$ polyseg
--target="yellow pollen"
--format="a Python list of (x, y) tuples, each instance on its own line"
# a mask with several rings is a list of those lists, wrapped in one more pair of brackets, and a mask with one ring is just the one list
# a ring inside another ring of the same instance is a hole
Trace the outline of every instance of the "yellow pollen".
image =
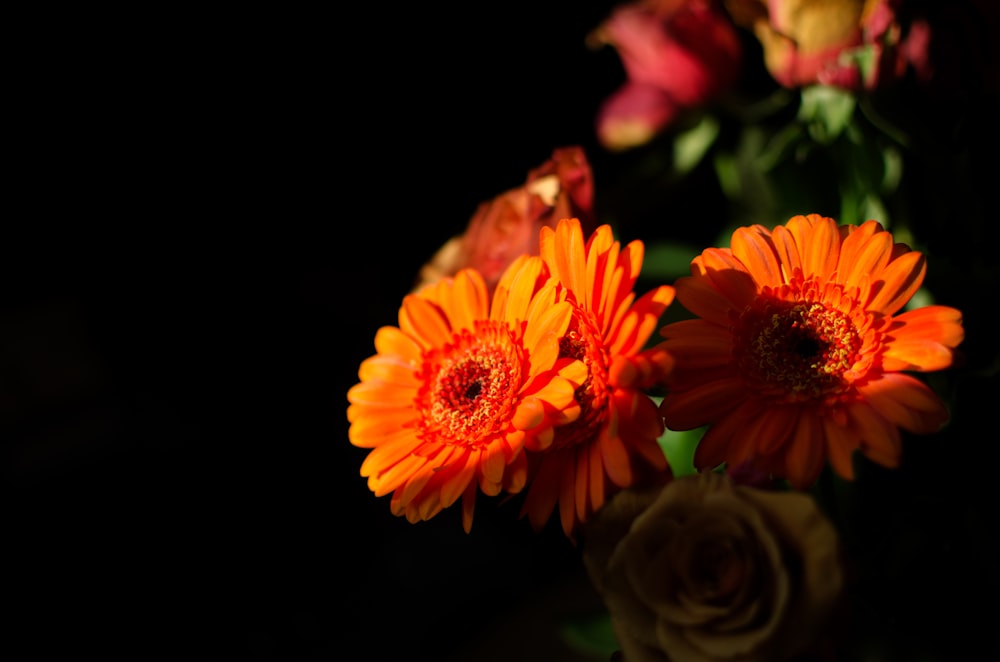
[(840, 311), (815, 302), (789, 302), (762, 298), (743, 313), (736, 327), (735, 359), (743, 374), (754, 386), (763, 392), (781, 397), (785, 401), (798, 401), (820, 398), (840, 391), (846, 386), (842, 377), (857, 361), (862, 340), (850, 318)]
[(440, 442), (470, 445), (485, 442), (503, 432), (510, 417), (521, 380), (520, 349), (512, 340), (506, 326), (483, 322), (474, 335), (466, 330), (456, 335), (454, 341), (428, 354), (420, 376), (424, 383), (415, 403), (423, 414), (420, 418), (421, 437), (435, 435)]

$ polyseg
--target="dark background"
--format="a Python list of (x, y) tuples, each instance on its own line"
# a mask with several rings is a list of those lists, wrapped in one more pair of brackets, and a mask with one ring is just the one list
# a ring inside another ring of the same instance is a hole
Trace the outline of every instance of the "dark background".
[[(447, 238), (463, 229), (478, 203), (518, 184), (559, 145), (593, 143), (591, 123), (597, 101), (620, 81), (614, 54), (587, 52), (582, 37), (605, 13), (562, 2), (542, 11), (524, 3), (475, 14), (413, 7), (388, 11), (174, 14), (45, 16), (32, 23), (30, 49), (15, 98), (16, 170), (0, 251), (0, 424), (7, 617), (0, 650), (122, 659), (445, 659), (479, 647), (478, 659), (546, 659), (563, 614), (591, 613), (598, 605), (581, 577), (578, 556), (556, 532), (534, 535), (512, 510), (481, 505), (472, 535), (464, 534), (457, 510), (417, 526), (390, 515), (388, 498), (375, 499), (358, 473), (366, 452), (347, 443), (346, 395), (380, 325), (391, 323), (419, 267)], [(498, 623), (523, 618), (518, 640), (490, 635)]]
[[(462, 230), (478, 203), (517, 185), (558, 146), (582, 144), (593, 164), (598, 190), (622, 161), (598, 149), (592, 132), (597, 105), (623, 80), (613, 51), (587, 51), (582, 37), (603, 19), (611, 3), (517, 3), (471, 12), (411, 6), (358, 13), (290, 12), (37, 17), (26, 29), (30, 44), (12, 101), (15, 172), (0, 251), (0, 422), (6, 562), (4, 650), (25, 646), (39, 658), (58, 653), (128, 659), (395, 660), (578, 660), (559, 637), (561, 626), (601, 611), (572, 548), (556, 529), (534, 535), (512, 507), (481, 501), (471, 535), (463, 533), (457, 509), (415, 526), (390, 515), (388, 497), (375, 499), (358, 473), (366, 452), (347, 443), (346, 395), (380, 325), (391, 324), (419, 266), (450, 236)], [(672, 218), (690, 227), (721, 204), (716, 191), (695, 176), (671, 201)], [(945, 563), (972, 557), (974, 569), (991, 568), (993, 549), (935, 551)], [(623, 222), (621, 239), (668, 230)], [(988, 342), (972, 333), (976, 352)]]

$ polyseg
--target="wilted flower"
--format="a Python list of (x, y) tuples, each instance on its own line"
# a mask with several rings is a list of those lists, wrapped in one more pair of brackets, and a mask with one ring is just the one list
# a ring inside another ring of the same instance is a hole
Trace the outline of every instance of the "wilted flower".
[(852, 90), (871, 89), (884, 82), (902, 77), (910, 64), (919, 75), (927, 76), (927, 24), (920, 20), (904, 31), (896, 12), (904, 0), (725, 0), (727, 9), (736, 23), (752, 30), (763, 47), (766, 68), (778, 83), (786, 87), (799, 87), (814, 84), (830, 85)]
[(464, 233), (447, 241), (421, 270), (415, 290), (453, 274), (463, 268), (473, 268), (480, 271), (491, 293), (503, 271), (521, 254), (537, 255), (539, 229), (545, 226), (554, 227), (558, 220), (569, 217), (579, 218), (586, 229), (593, 228), (593, 202), (594, 196), (592, 171), (583, 149), (578, 146), (555, 148), (550, 159), (529, 172), (524, 185), (505, 192), (479, 205)]
[(635, 299), (633, 288), (641, 270), (644, 248), (641, 241), (630, 242), (622, 250), (609, 225), (601, 225), (586, 241), (579, 219), (563, 219), (554, 229), (543, 227), (540, 239), (541, 255), (554, 278), (561, 284), (573, 309), (571, 322), (560, 342), (560, 356), (581, 360), (587, 369), (585, 378), (577, 383), (575, 396), (581, 410), (579, 417), (556, 428), (552, 437), (536, 437), (526, 442), (531, 470), (523, 509), (536, 529), (542, 528), (558, 503), (563, 530), (569, 537), (613, 493), (641, 481), (661, 481), (669, 477), (669, 467), (657, 439), (664, 429), (655, 404), (643, 390), (662, 379), (670, 360), (663, 351), (643, 349), (674, 296), (674, 288), (664, 284)]
[(606, 44), (615, 47), (629, 80), (602, 105), (597, 121), (598, 138), (606, 148), (620, 150), (642, 145), (674, 122), (680, 112), (707, 104), (733, 85), (739, 72), (741, 45), (733, 24), (715, 0), (642, 0), (616, 7), (608, 19), (589, 35), (588, 41), (595, 47)]
[(505, 272), (491, 301), (482, 277), (474, 270), (464, 270), (404, 298), (399, 314), (399, 327), (383, 326), (375, 335), (376, 354), (361, 363), (358, 383), (348, 391), (349, 440), (353, 445), (371, 449), (360, 470), (377, 497), (392, 492), (391, 511), (412, 521), (427, 520), (463, 496), (463, 526), (471, 530), (477, 487), (492, 497), (502, 490), (517, 492), (525, 485), (527, 466), (522, 449), (527, 440), (540, 444), (551, 444), (553, 425), (573, 419), (580, 411), (573, 398), (575, 387), (585, 379), (586, 369), (580, 361), (560, 355), (560, 340), (569, 329), (575, 312), (571, 303), (558, 301), (555, 281), (544, 282), (542, 260), (537, 257), (522, 256)]
[(923, 434), (937, 432), (950, 418), (944, 403), (925, 383), (900, 371), (937, 371), (952, 366), (964, 332), (960, 310), (935, 304), (897, 314), (920, 287), (926, 272), (926, 257), (893, 239), (877, 221), (838, 226), (833, 219), (812, 215), (795, 217), (772, 231), (758, 224), (734, 231), (730, 248), (709, 248), (691, 262), (691, 276), (676, 280), (678, 302), (699, 318), (665, 325), (660, 346), (671, 353), (676, 363), (666, 381), (669, 391), (660, 405), (667, 427), (680, 431), (710, 425), (695, 452), (696, 467), (737, 466), (749, 461), (802, 489), (815, 482), (827, 458), (838, 475), (853, 479), (852, 453), (856, 450), (885, 467), (897, 467), (901, 456), (901, 429)]
[(711, 473), (678, 477), (661, 488), (623, 491), (612, 498), (584, 529), (583, 558), (588, 575), (610, 614), (612, 625), (625, 662), (782, 662), (815, 649), (822, 641), (838, 604), (843, 583), (840, 546), (835, 528), (807, 494), (734, 485), (725, 474)]

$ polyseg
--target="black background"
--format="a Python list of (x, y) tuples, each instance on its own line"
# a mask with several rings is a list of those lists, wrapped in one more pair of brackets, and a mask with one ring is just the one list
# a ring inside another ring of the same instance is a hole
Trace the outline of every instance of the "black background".
[[(556, 529), (533, 534), (512, 507), (480, 501), (472, 534), (463, 533), (457, 509), (415, 526), (389, 514), (388, 497), (375, 499), (358, 473), (366, 452), (347, 443), (346, 395), (380, 325), (391, 324), (419, 266), (450, 236), (462, 230), (478, 203), (517, 185), (558, 146), (580, 144), (591, 159), (598, 188), (614, 160), (594, 143), (593, 121), (598, 105), (623, 79), (612, 51), (587, 51), (582, 37), (604, 17), (611, 3), (513, 3), (490, 9), (383, 8), (369, 11), (254, 12), (32, 17), (18, 85), (9, 98), (14, 171), (0, 252), (0, 437), (3, 449), (4, 599), (9, 605), (3, 648), (24, 646), (39, 658), (58, 653), (129, 659), (577, 660), (557, 638), (560, 625), (600, 609), (581, 571), (578, 554)], [(687, 190), (675, 217), (693, 220), (699, 190)], [(625, 225), (624, 240), (643, 230)], [(701, 204), (718, 204), (706, 188)]]
[[(17, 93), (8, 102), (17, 113), (15, 172), (0, 253), (3, 289), (0, 317), (0, 435), (3, 444), (4, 600), (11, 607), (1, 648), (43, 658), (60, 653), (129, 659), (461, 659), (475, 648), (477, 659), (551, 659), (560, 617), (596, 609), (575, 551), (555, 532), (533, 535), (512, 510), (482, 505), (472, 535), (464, 534), (457, 511), (416, 526), (389, 514), (388, 498), (375, 499), (358, 471), (366, 452), (347, 443), (346, 396), (381, 324), (391, 324), (418, 268), (448, 237), (462, 230), (479, 202), (517, 185), (559, 145), (593, 144), (592, 119), (598, 100), (621, 81), (615, 55), (587, 51), (582, 40), (605, 10), (561, 3), (543, 12), (522, 3), (490, 13), (413, 7), (360, 12), (232, 12), (36, 17)], [(490, 634), (508, 618), (523, 619), (518, 640)]]

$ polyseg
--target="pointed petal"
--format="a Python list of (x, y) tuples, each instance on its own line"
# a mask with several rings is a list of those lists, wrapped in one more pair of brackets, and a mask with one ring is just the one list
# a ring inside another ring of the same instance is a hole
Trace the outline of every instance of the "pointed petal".
[(626, 487), (632, 484), (634, 479), (629, 454), (622, 439), (617, 435), (610, 435), (605, 428), (599, 435), (594, 446), (599, 448), (601, 456), (601, 462), (607, 475), (614, 484), (620, 487)]
[(415, 377), (413, 365), (394, 355), (375, 355), (363, 361), (360, 365), (358, 375), (361, 381), (379, 381), (405, 387), (418, 388), (421, 383)]
[(888, 333), (891, 338), (887, 345), (883, 361), (883, 369), (887, 371), (909, 370), (932, 371), (950, 367), (954, 362), (954, 349), (964, 340), (964, 329), (962, 325), (962, 312), (950, 307), (934, 305), (905, 312), (895, 317)]
[(819, 478), (825, 459), (826, 441), (823, 435), (823, 428), (820, 420), (816, 417), (806, 413), (798, 417), (798, 423), (790, 441), (785, 447), (785, 475), (793, 489), (801, 490), (810, 487)]
[(694, 457), (694, 466), (699, 470), (712, 470), (724, 462), (735, 467), (754, 455), (753, 440), (749, 435), (743, 434), (747, 426), (748, 416), (744, 408), (739, 408), (730, 415), (710, 426), (696, 447)]
[(531, 482), (528, 493), (522, 507), (522, 516), (527, 515), (533, 530), (540, 531), (544, 526), (555, 507), (560, 491), (560, 478), (566, 451), (556, 451), (541, 457), (534, 477)]
[(404, 299), (399, 315), (400, 330), (417, 340), (424, 348), (440, 346), (449, 340), (453, 334), (448, 320), (437, 305), (418, 295), (407, 295)]
[(893, 425), (867, 402), (862, 401), (848, 405), (848, 414), (852, 424), (858, 432), (861, 441), (860, 448), (864, 455), (875, 462), (887, 468), (896, 468), (899, 464), (902, 452), (901, 440), (898, 428)]
[(939, 431), (949, 419), (949, 412), (939, 397), (925, 384), (913, 376), (899, 373), (886, 373), (879, 379), (868, 382), (858, 389), (865, 399), (878, 414), (893, 424), (916, 434), (929, 434)]
[[(802, 271), (806, 274), (814, 274), (824, 279), (829, 278), (836, 270), (840, 255), (841, 242), (838, 227), (833, 219), (816, 215), (792, 217), (785, 226), (793, 237), (801, 262)], [(793, 268), (797, 266), (790, 259), (789, 266)]]
[(733, 377), (700, 385), (687, 391), (668, 393), (660, 404), (660, 411), (668, 428), (679, 431), (693, 429), (719, 419), (738, 406), (748, 397), (746, 386), (742, 378)]
[(879, 276), (881, 281), (876, 290), (874, 295), (866, 306), (867, 309), (888, 314), (893, 314), (904, 306), (917, 291), (925, 278), (927, 263), (924, 255), (916, 251), (911, 251), (896, 258), (885, 268)]
[(860, 441), (852, 429), (847, 426), (838, 424), (832, 417), (823, 417), (823, 432), (826, 442), (826, 453), (831, 466), (838, 475), (847, 480), (853, 480), (855, 476), (853, 465), (853, 453), (860, 445)]
[[(842, 225), (838, 227), (842, 237), (840, 253), (837, 269), (838, 281), (844, 283), (851, 283), (862, 274), (871, 273), (870, 265), (885, 253), (883, 258), (887, 261), (892, 248), (892, 239), (890, 233), (883, 232), (880, 224), (874, 221), (867, 221), (860, 225)], [(869, 266), (865, 268), (861, 268), (862, 263)]]
[(758, 286), (754, 277), (740, 261), (734, 257), (730, 251), (716, 248), (711, 248), (704, 251), (701, 256), (701, 264), (707, 276), (715, 287), (732, 303), (731, 307), (740, 310), (753, 301), (758, 292)]
[(736, 307), (735, 303), (728, 298), (718, 289), (714, 285), (710, 279), (699, 276), (676, 278), (674, 285), (678, 302), (687, 310), (694, 315), (708, 322), (721, 326), (728, 326), (730, 312)]
[(776, 287), (784, 282), (780, 263), (769, 232), (760, 225), (741, 228), (734, 231), (731, 238), (731, 247), (733, 255), (739, 260), (754, 277), (758, 284)]
[(414, 366), (418, 364), (422, 356), (422, 349), (420, 344), (411, 337), (403, 333), (399, 328), (390, 326), (382, 326), (376, 333), (374, 342), (377, 353), (381, 355), (391, 355), (396, 356)]

